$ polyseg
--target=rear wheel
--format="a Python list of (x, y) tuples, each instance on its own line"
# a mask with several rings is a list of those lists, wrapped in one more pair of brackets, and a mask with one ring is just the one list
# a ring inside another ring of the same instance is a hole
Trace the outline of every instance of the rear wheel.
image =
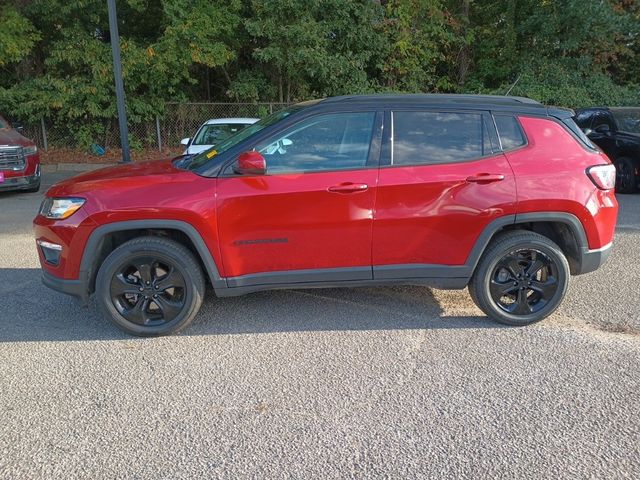
[(469, 291), (474, 302), (487, 316), (501, 323), (520, 326), (530, 324), (544, 319), (556, 310), (564, 297), (568, 287), (570, 272), (567, 260), (560, 248), (547, 237), (528, 231), (515, 231), (500, 235), (490, 244), (479, 263), (469, 285)]
[(166, 239), (155, 237), (142, 237), (125, 243), (113, 251), (105, 260), (99, 270), (96, 280), (96, 292), (98, 301), (109, 320), (128, 333), (140, 336), (155, 336), (175, 333), (189, 324), (197, 314), (203, 300), (205, 288), (204, 276), (198, 263), (191, 252), (179, 243)]
[(620, 193), (634, 193), (637, 189), (638, 179), (636, 175), (636, 168), (633, 161), (629, 158), (625, 157), (617, 158), (614, 163), (616, 170), (616, 191)]

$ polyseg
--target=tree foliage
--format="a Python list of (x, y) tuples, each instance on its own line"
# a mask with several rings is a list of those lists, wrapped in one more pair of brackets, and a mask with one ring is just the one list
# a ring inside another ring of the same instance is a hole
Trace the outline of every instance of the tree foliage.
[[(429, 92), (511, 93), (529, 96), (548, 103), (574, 107), (596, 104), (638, 104), (640, 100), (640, 1), (622, 0), (325, 0), (117, 0), (127, 107), (131, 122), (144, 121), (162, 113), (166, 101), (295, 101), (331, 95), (384, 91)], [(116, 113), (107, 8), (105, 0), (5, 0), (0, 12), (0, 111), (26, 121), (45, 117), (72, 125), (82, 144), (102, 136)]]
[(22, 15), (12, 6), (0, 7), (0, 68), (14, 62), (20, 61), (30, 53), (40, 36), (30, 21)]

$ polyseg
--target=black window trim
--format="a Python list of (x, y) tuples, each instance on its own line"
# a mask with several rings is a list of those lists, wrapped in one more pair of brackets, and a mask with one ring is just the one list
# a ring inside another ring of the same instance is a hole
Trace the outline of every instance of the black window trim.
[[(493, 144), (491, 129), (495, 129), (493, 134), (497, 138), (496, 128), (492, 118), (490, 123), (491, 112), (489, 110), (449, 108), (437, 106), (422, 106), (418, 105), (413, 107), (392, 108), (385, 110), (385, 125), (389, 126), (384, 133), (381, 154), (380, 168), (396, 168), (419, 167), (427, 167), (437, 165), (457, 164), (474, 162), (493, 157), (501, 153)], [(393, 163), (394, 126), (393, 117), (393, 112), (426, 112), (441, 113), (470, 114), (481, 115), (483, 128), (487, 128), (488, 138), (489, 138), (488, 153), (479, 157), (475, 157), (468, 159), (462, 159), (453, 161), (449, 160), (436, 161), (428, 163), (417, 163), (397, 165)]]
[[(498, 137), (499, 145), (500, 152), (505, 153), (510, 152), (514, 152), (525, 148), (529, 146), (529, 141), (525, 131), (520, 122), (518, 115), (504, 112), (495, 112), (491, 112), (492, 121)], [(510, 149), (505, 150), (503, 147), (502, 142), (495, 118), (497, 116), (509, 116), (514, 118), (519, 129), (522, 137), (524, 140), (524, 144)]]
[[(272, 173), (267, 172), (262, 175), (255, 175), (256, 177), (275, 176), (280, 176), (296, 174), (302, 174), (306, 175), (336, 172), (363, 171), (379, 168), (382, 142), (383, 128), (383, 112), (376, 108), (356, 108), (314, 111), (306, 115), (295, 119), (296, 121), (288, 122), (279, 129), (268, 133), (257, 138), (252, 142), (247, 144), (243, 151), (254, 150), (258, 144), (262, 143), (269, 137), (278, 135), (291, 127), (315, 117), (329, 115), (352, 113), (374, 113), (374, 119), (367, 161), (363, 167), (346, 168), (342, 169), (312, 170), (299, 170), (283, 171)], [(238, 156), (241, 152), (230, 155), (230, 158), (225, 160), (224, 164), (220, 169), (219, 178), (230, 178), (241, 177), (248, 178), (252, 175), (239, 174), (234, 171), (233, 166), (237, 160)]]

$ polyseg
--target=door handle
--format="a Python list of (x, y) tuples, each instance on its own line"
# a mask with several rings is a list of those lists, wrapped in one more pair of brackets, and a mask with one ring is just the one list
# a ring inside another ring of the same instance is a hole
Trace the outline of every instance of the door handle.
[(504, 180), (506, 177), (502, 174), (488, 174), (484, 173), (481, 174), (470, 176), (466, 179), (467, 182), (472, 183), (488, 183), (500, 181)]
[(366, 191), (368, 188), (368, 184), (355, 183), (348, 182), (329, 187), (328, 190), (329, 192), (338, 193), (354, 193)]

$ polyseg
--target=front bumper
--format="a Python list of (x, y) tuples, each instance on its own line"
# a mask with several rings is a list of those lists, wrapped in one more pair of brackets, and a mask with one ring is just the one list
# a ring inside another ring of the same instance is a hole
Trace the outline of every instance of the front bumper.
[(88, 299), (88, 292), (86, 283), (80, 280), (74, 280), (62, 279), (51, 274), (43, 270), (42, 273), (42, 281), (44, 285), (54, 290), (80, 299), (85, 303)]
[(578, 275), (592, 272), (596, 270), (605, 263), (610, 255), (612, 249), (613, 243), (610, 243), (599, 249), (590, 250), (586, 248), (583, 248), (579, 271), (574, 273)]
[(40, 170), (39, 165), (35, 174), (27, 176), (6, 177), (4, 182), (0, 183), (0, 191), (15, 190), (19, 190), (30, 189), (36, 187), (40, 181)]

